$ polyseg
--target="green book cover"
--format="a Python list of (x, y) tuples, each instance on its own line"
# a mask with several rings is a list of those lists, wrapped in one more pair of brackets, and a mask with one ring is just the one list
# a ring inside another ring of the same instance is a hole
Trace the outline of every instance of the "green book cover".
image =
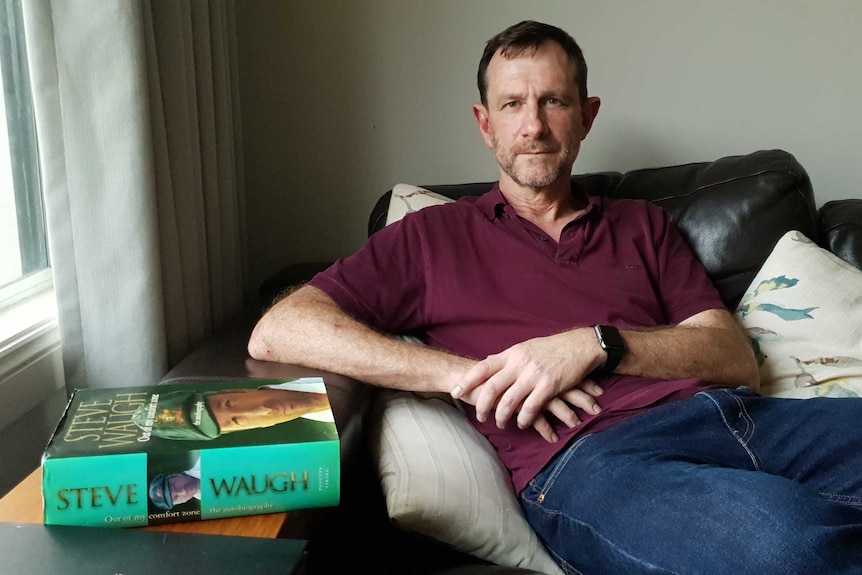
[(338, 435), (322, 377), (287, 380), (264, 380), (200, 381), (161, 386), (76, 390), (42, 456), (44, 520), (46, 524), (115, 527), (126, 527), (230, 517), (338, 505), (340, 497), (340, 449)]

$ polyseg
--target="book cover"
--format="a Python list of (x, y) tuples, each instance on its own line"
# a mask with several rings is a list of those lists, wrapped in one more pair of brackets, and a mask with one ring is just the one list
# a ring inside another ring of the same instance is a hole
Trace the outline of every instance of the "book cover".
[(233, 575), (241, 573), (292, 575), (302, 573), (308, 544), (301, 540), (160, 532), (141, 530), (113, 530), (76, 526), (50, 526), (30, 524), (0, 523), (0, 573), (19, 575), (41, 575), (50, 574), (79, 575), (137, 574), (186, 575), (202, 573), (209, 575)]
[(340, 497), (340, 448), (338, 434), (322, 377), (283, 381), (259, 380), (206, 381), (162, 386), (76, 390), (42, 456), (44, 524), (113, 527), (127, 527), (238, 516), (338, 505)]

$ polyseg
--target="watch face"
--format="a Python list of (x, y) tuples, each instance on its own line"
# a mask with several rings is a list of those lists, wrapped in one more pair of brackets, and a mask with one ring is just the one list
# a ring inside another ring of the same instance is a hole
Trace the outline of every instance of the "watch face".
[(602, 347), (616, 349), (625, 350), (626, 348), (624, 343), (617, 329), (611, 326), (596, 326)]

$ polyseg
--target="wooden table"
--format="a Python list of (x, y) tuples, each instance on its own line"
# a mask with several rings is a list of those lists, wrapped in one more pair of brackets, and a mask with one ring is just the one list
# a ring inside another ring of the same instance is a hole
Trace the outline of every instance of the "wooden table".
[[(281, 512), (231, 518), (196, 521), (150, 526), (140, 528), (153, 531), (161, 531), (272, 538), (279, 536), (289, 513)], [(38, 467), (0, 500), (0, 522), (19, 523), (43, 523), (41, 488), (42, 472)]]

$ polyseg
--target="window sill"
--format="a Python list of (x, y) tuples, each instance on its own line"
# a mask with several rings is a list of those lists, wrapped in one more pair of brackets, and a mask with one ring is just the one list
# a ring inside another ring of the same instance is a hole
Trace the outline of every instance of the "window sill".
[(25, 413), (54, 393), (65, 387), (59, 331), (57, 320), (57, 308), (52, 285), (50, 281), (12, 303), (5, 302), (5, 306), (0, 309), (0, 430), (5, 428)]
[(19, 370), (60, 343), (59, 332), (57, 324), (57, 308), (53, 286), (49, 284), (28, 297), (0, 310), (0, 379), (11, 373)]

